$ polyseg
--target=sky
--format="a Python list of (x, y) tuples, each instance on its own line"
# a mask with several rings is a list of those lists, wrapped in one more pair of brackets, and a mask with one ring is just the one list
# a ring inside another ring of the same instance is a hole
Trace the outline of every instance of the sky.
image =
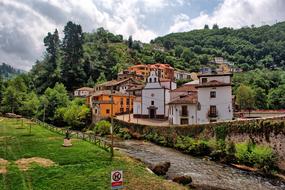
[(206, 23), (211, 27), (215, 23), (222, 27), (230, 27), (237, 28), (254, 25), (258, 26), (266, 24), (272, 24), (285, 20), (285, 0), (0, 0), (0, 63), (4, 62), (20, 69), (29, 70), (36, 60), (41, 60), (44, 52), (43, 39), (48, 32), (52, 32), (57, 28), (62, 36), (64, 26), (68, 21), (72, 21), (82, 26), (84, 32), (91, 32), (96, 30), (97, 28), (102, 27), (114, 33), (123, 35), (126, 40), (130, 34), (136, 40), (147, 42), (159, 36), (174, 32), (183, 32), (203, 28)]

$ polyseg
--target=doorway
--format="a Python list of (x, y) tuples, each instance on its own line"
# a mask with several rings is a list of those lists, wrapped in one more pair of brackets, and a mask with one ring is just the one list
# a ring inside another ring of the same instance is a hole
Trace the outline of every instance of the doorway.
[(156, 109), (152, 108), (150, 108), (149, 111), (149, 118), (153, 119), (154, 117), (155, 119), (156, 113)]

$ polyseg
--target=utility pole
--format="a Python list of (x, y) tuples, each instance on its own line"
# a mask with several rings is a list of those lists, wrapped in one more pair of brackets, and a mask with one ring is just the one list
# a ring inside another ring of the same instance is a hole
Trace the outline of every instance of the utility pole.
[(111, 109), (111, 160), (113, 157), (113, 153), (114, 155), (113, 150), (113, 102), (114, 104), (113, 97), (113, 86), (112, 88), (110, 97)]
[(130, 91), (128, 92), (129, 98), (129, 117), (128, 122), (132, 121), (131, 120), (130, 114), (131, 108), (131, 104)]

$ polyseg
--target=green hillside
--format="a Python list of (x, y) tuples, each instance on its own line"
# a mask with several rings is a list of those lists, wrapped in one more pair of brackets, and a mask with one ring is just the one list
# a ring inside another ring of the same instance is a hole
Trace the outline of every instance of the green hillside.
[(158, 44), (162, 46), (166, 49), (167, 54), (174, 54), (175, 57), (182, 58), (184, 62), (187, 62), (186, 67), (191, 69), (195, 65), (206, 64), (209, 60), (215, 56), (221, 56), (225, 58), (246, 70), (251, 70), (257, 68), (274, 68), (278, 67), (285, 68), (285, 22), (281, 22), (271, 26), (266, 25), (259, 27), (245, 27), (240, 29), (224, 28), (219, 29), (217, 25), (213, 29), (209, 29), (206, 25), (204, 29), (180, 33), (174, 33), (161, 37), (159, 37), (152, 41), (153, 44)]

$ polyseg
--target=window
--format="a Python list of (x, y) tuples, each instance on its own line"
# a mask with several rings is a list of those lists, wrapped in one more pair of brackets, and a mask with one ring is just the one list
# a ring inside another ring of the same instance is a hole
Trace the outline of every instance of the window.
[(129, 105), (130, 101), (130, 99), (128, 97), (126, 100), (126, 104)]
[(109, 114), (110, 112), (110, 110), (108, 109), (106, 109), (106, 114)]
[(202, 83), (207, 83), (207, 78), (202, 78)]
[(121, 99), (120, 97), (120, 102), (121, 108), (123, 106), (123, 102), (124, 102), (122, 97)]
[(155, 84), (157, 81), (157, 79), (155, 77), (154, 80)]
[(129, 113), (129, 108), (126, 108), (126, 112)]
[(154, 101), (151, 101), (151, 105), (154, 105)]
[(211, 105), (210, 107), (210, 111), (209, 115), (215, 117), (213, 116), (217, 116), (217, 110), (215, 105)]
[(120, 113), (123, 113), (124, 112), (124, 108), (120, 108)]
[(189, 123), (188, 122), (188, 118), (181, 118), (180, 122), (182, 126), (183, 125), (188, 125)]
[(149, 78), (149, 83), (152, 83), (152, 78)]
[(187, 106), (182, 106), (182, 112), (181, 116), (188, 116), (188, 111)]
[(211, 91), (210, 94), (210, 98), (216, 98), (216, 91)]

